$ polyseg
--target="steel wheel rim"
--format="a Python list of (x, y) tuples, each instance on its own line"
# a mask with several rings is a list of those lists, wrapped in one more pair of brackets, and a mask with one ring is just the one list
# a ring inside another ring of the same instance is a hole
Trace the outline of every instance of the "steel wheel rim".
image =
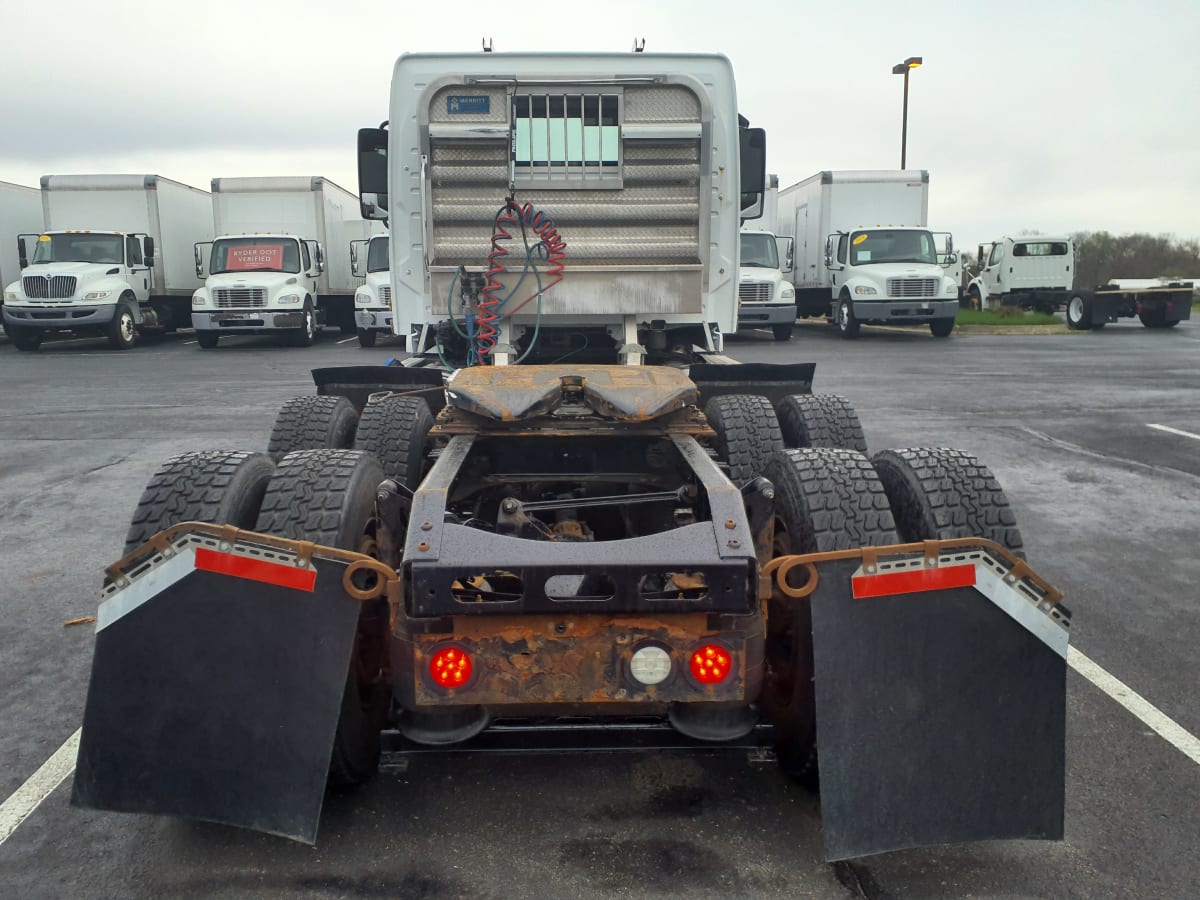
[(123, 312), (121, 316), (119, 325), (122, 338), (127, 342), (133, 340), (134, 330), (134, 322), (131, 314), (127, 312)]
[(1077, 296), (1073, 296), (1069, 302), (1068, 307), (1068, 316), (1072, 322), (1079, 322), (1082, 318), (1082, 302), (1081, 298)]

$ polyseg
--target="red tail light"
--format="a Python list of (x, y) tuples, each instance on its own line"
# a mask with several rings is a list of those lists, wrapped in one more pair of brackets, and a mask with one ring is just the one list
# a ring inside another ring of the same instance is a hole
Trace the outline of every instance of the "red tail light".
[(694, 679), (698, 682), (705, 685), (716, 684), (728, 677), (732, 668), (732, 656), (725, 647), (715, 644), (705, 644), (692, 651), (689, 657), (689, 669)]
[(469, 681), (472, 673), (473, 665), (470, 655), (458, 646), (447, 646), (437, 651), (430, 660), (429, 670), (431, 678), (439, 686), (445, 688), (459, 688), (465, 686)]

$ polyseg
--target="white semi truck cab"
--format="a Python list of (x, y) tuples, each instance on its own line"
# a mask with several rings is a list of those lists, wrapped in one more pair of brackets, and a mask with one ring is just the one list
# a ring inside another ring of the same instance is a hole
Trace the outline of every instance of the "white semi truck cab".
[(1074, 281), (1074, 257), (1073, 244), (1069, 235), (1051, 236), (1038, 235), (1026, 237), (1003, 237), (995, 241), (978, 245), (977, 272), (968, 284), (967, 293), (972, 307), (992, 309), (1005, 304), (1051, 312), (1066, 303)]
[(23, 276), (5, 289), (3, 314), (7, 330), (15, 346), (22, 350), (36, 350), (47, 332), (63, 330), (105, 333), (111, 346), (122, 350), (133, 346), (140, 325), (158, 325), (158, 314), (149, 301), (154, 289), (154, 239), (146, 234), (127, 234), (119, 232), (65, 230), (18, 236), (18, 249)]
[(828, 235), (825, 251), (825, 266), (829, 270), (835, 322), (843, 337), (856, 337), (861, 324), (928, 324), (934, 337), (946, 337), (952, 332), (958, 308), (959, 285), (946, 269), (957, 262), (950, 236), (940, 235), (944, 253), (938, 254), (938, 238), (926, 228), (906, 226), (859, 227)]
[(365, 277), (365, 283), (356, 289), (354, 300), (358, 340), (362, 347), (373, 347), (379, 335), (393, 333), (393, 316), (391, 308), (391, 291), (388, 234), (378, 234), (367, 240), (358, 240), (351, 242), (351, 257), (352, 271), (355, 277)]
[(210, 242), (200, 242), (195, 245), (196, 275), (204, 279), (204, 285), (194, 293), (192, 300), (192, 322), (200, 348), (215, 348), (222, 334), (286, 333), (294, 345), (309, 346), (314, 342), (318, 327), (316, 307), (318, 292), (317, 280), (323, 270), (323, 249), (318, 242), (283, 233), (276, 234), (223, 235)]
[[(784, 278), (784, 273), (791, 268), (791, 239), (780, 239), (770, 232), (760, 231), (742, 231), (740, 235), (738, 328), (771, 328), (776, 341), (787, 341), (791, 338), (796, 317), (795, 291), (792, 284)], [(780, 261), (780, 242), (784, 245), (785, 260)]]

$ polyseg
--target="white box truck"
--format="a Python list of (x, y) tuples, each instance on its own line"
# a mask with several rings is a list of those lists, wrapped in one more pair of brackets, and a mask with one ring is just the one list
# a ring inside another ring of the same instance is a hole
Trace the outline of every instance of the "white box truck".
[(13, 344), (22, 350), (37, 350), (47, 332), (102, 332), (114, 348), (127, 349), (147, 330), (169, 331), (188, 324), (190, 298), (199, 283), (190, 262), (193, 243), (212, 238), (211, 198), (207, 192), (155, 175), (94, 175), (45, 175), (41, 180), (44, 230), (18, 237), (22, 279), (5, 291), (4, 320)]
[(766, 181), (760, 217), (744, 221), (741, 228), (739, 253), (738, 328), (770, 328), (777, 341), (791, 340), (796, 316), (795, 292), (789, 279), (792, 263), (792, 238), (777, 236), (779, 179), (777, 174), (769, 174)]
[(824, 316), (836, 324), (844, 338), (857, 337), (861, 323), (928, 324), (935, 337), (950, 335), (958, 308), (959, 285), (945, 269), (958, 263), (949, 235), (932, 233), (927, 229), (929, 176), (926, 170), (867, 170), (863, 171), (824, 171), (780, 191), (778, 200), (779, 234), (795, 239), (793, 279), (799, 316)]
[[(11, 290), (15, 292), (19, 286), (13, 283), (18, 277), (20, 269), (17, 239), (18, 234), (40, 231), (43, 226), (43, 212), (40, 191), (36, 188), (0, 181), (0, 308), (2, 308), (4, 294)], [(0, 328), (4, 322), (0, 312)]]
[(393, 314), (391, 308), (391, 296), (389, 238), (388, 234), (376, 234), (367, 239), (353, 240), (350, 245), (352, 272), (357, 277), (365, 277), (365, 282), (355, 290), (355, 311), (358, 339), (361, 346), (367, 348), (375, 346), (379, 334), (393, 334)]
[(205, 282), (192, 298), (192, 320), (200, 347), (211, 350), (225, 334), (285, 333), (295, 345), (311, 346), (321, 325), (335, 325), (348, 334), (355, 332), (354, 295), (359, 282), (351, 272), (349, 241), (369, 236), (372, 224), (359, 217), (359, 198), (323, 177), (226, 177), (212, 179), (214, 233), (218, 236), (195, 247), (195, 271)]

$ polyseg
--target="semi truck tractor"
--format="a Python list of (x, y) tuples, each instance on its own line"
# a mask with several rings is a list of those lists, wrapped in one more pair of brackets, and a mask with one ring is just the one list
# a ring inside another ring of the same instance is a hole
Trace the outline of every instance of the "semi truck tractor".
[(869, 171), (823, 171), (780, 191), (778, 201), (779, 235), (795, 239), (792, 278), (800, 317), (822, 316), (834, 323), (843, 337), (857, 338), (861, 324), (927, 324), (935, 337), (947, 337), (953, 330), (960, 286), (946, 269), (958, 263), (950, 236), (927, 229), (929, 173), (923, 170)]
[(989, 309), (1010, 306), (1050, 313), (1065, 308), (1067, 325), (1073, 330), (1098, 330), (1120, 318), (1138, 317), (1146, 328), (1169, 329), (1191, 316), (1192, 282), (1166, 279), (1150, 284), (1115, 281), (1090, 289), (1074, 287), (1074, 247), (1072, 239), (1065, 235), (1035, 235), (1003, 238), (979, 246), (976, 270), (967, 287), (967, 297), (972, 307)]
[(199, 283), (190, 263), (190, 248), (195, 242), (212, 238), (211, 199), (208, 193), (156, 175), (50, 175), (40, 179), (44, 224), (41, 230), (17, 237), (22, 279), (6, 288), (4, 318), (11, 340), (19, 350), (37, 350), (47, 334), (62, 331), (103, 334), (114, 349), (131, 349), (141, 333), (171, 331), (189, 324), (189, 299)]
[(20, 271), (19, 257), (16, 238), (18, 234), (41, 231), (43, 224), (43, 211), (39, 189), (0, 181), (0, 331), (4, 327), (2, 309), (4, 296), (11, 291), (15, 295), (19, 285), (14, 283)]
[(358, 199), (351, 193), (322, 177), (279, 177), (214, 178), (212, 182), (214, 239), (195, 246), (195, 271), (205, 284), (193, 294), (191, 316), (200, 348), (216, 348), (221, 335), (283, 333), (294, 345), (311, 346), (321, 326), (332, 325), (347, 333), (355, 332), (354, 294), (359, 282), (350, 270), (349, 241), (370, 235), (369, 225), (358, 216)]
[(314, 841), (325, 785), (366, 782), (386, 755), (405, 757), (414, 775), (429, 749), (739, 750), (774, 756), (788, 775), (820, 786), (826, 854), (831, 860), (939, 842), (1062, 836), (1067, 615), (1058, 592), (1031, 568), (1008, 500), (987, 467), (967, 452), (942, 448), (867, 451), (860, 423), (844, 397), (812, 394), (813, 364), (735, 364), (717, 350), (736, 319), (741, 211), (761, 203), (766, 135), (739, 116), (731, 63), (718, 54), (404, 54), (394, 67), (388, 127), (359, 130), (360, 201), (367, 216), (389, 222), (394, 327), (413, 341), (404, 364), (316, 369), (317, 392), (283, 404), (266, 450), (192, 451), (164, 462), (134, 511), (122, 558), (107, 569), (73, 791), (77, 806), (191, 816)]
[(367, 348), (375, 346), (378, 337), (382, 334), (393, 334), (393, 317), (391, 309), (391, 286), (389, 264), (389, 237), (385, 234), (377, 234), (366, 240), (351, 241), (351, 254), (352, 268), (356, 277), (365, 277), (364, 283), (357, 288), (354, 299), (357, 333), (360, 346)]

